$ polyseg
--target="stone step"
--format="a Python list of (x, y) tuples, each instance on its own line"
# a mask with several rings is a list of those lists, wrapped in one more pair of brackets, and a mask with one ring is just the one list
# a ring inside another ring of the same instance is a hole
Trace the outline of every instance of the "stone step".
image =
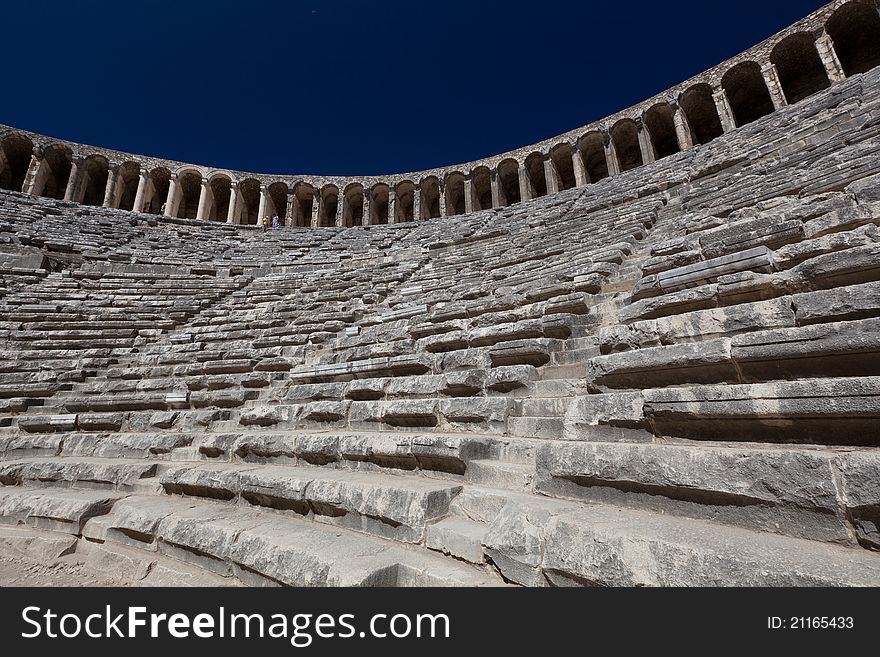
[(80, 534), (83, 526), (89, 518), (107, 513), (115, 501), (121, 497), (120, 493), (102, 491), (47, 488), (24, 488), (13, 486), (0, 486), (0, 523), (18, 525), (25, 525), (37, 529), (43, 529), (72, 534)]
[(488, 525), (459, 517), (448, 517), (428, 526), (426, 534), (426, 547), (443, 553), (473, 564), (480, 564), (484, 562), (482, 541), (488, 529)]
[(534, 487), (534, 465), (493, 460), (475, 460), (470, 462), (464, 478), (467, 482), (487, 487), (509, 490), (522, 493), (531, 491)]
[[(510, 500), (494, 519), (484, 539), (485, 553), (509, 581), (529, 586), (564, 585), (635, 586), (877, 586), (880, 582), (880, 556), (875, 552), (728, 526), (705, 520), (683, 518), (664, 513), (628, 509), (602, 504), (576, 504), (536, 498)], [(541, 526), (541, 532), (523, 532), (524, 527)]]
[(564, 417), (538, 417), (530, 416), (528, 417), (510, 417), (508, 420), (508, 432), (513, 436), (528, 438), (553, 439), (558, 439), (563, 436), (565, 427)]
[(575, 397), (569, 396), (558, 398), (549, 397), (537, 398), (526, 398), (515, 401), (514, 411), (521, 418), (563, 418), (572, 402)]
[(586, 368), (585, 364), (546, 365), (537, 369), (541, 380), (568, 379), (581, 379), (585, 377), (586, 373)]
[(379, 538), (272, 511), (201, 500), (146, 496), (130, 496), (119, 501), (107, 515), (91, 520), (82, 533), (92, 539), (153, 552), (198, 566), (230, 580), (250, 585), (333, 586), (437, 586), (442, 585), (475, 586), (499, 584), (500, 580), (488, 571), (437, 555), (423, 549), (416, 549)]
[(227, 500), (241, 500), (257, 506), (290, 511), (322, 521), (406, 542), (418, 543), (424, 540), (425, 525), (447, 514), (450, 501), (461, 491), (461, 484), (424, 478), (375, 472), (355, 472), (330, 468), (244, 464), (207, 464), (174, 462), (160, 467), (157, 477), (167, 493)]

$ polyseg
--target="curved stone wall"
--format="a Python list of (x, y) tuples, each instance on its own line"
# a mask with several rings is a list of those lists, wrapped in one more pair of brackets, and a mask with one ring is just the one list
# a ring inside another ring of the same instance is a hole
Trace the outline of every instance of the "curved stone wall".
[(394, 175), (349, 177), (256, 174), (194, 165), (76, 144), (0, 125), (0, 188), (82, 203), (185, 218), (241, 224), (256, 224), (259, 217), (279, 215), (287, 226), (346, 226), (394, 223), (436, 218), (509, 205), (566, 189), (592, 184), (701, 144), (880, 64), (880, 0), (836, 0), (749, 50), (635, 106), (565, 134), (506, 153), (455, 166)]

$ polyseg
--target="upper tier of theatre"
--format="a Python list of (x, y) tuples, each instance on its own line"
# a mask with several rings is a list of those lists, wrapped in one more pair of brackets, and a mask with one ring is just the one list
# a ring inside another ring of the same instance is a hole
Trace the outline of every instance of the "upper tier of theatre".
[(286, 226), (347, 226), (395, 223), (443, 217), (505, 206), (575, 187), (585, 186), (703, 144), (857, 74), (861, 74), (880, 63), (880, 2), (876, 0), (836, 0), (750, 49), (674, 87), (611, 116), (545, 141), (465, 164), (394, 175), (354, 177), (256, 174), (208, 167), (131, 154), (69, 142), (0, 125), (0, 188), (86, 204), (192, 219), (256, 225), (261, 218), (278, 216)]

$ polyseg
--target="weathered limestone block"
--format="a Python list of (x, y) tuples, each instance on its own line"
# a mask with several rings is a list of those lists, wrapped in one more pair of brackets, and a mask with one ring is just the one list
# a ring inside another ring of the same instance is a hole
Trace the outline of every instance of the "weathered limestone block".
[(804, 538), (850, 544), (850, 534), (839, 504), (831, 453), (812, 450), (783, 450), (762, 448), (584, 442), (540, 445), (536, 453), (537, 473), (536, 490), (545, 494), (652, 510), (664, 513), (701, 517), (750, 528)]
[(133, 484), (142, 478), (155, 476), (156, 464), (119, 461), (79, 459), (58, 459), (0, 462), (0, 481), (8, 485), (36, 485), (52, 483), (61, 486), (75, 486), (79, 488), (96, 488), (120, 490), (130, 490)]
[(443, 385), (443, 377), (439, 375), (422, 375), (420, 376), (390, 378), (385, 387), (385, 393), (388, 398), (402, 397), (436, 396)]
[(239, 424), (246, 426), (271, 426), (291, 420), (292, 408), (288, 406), (258, 406), (242, 413), (239, 417)]
[(721, 276), (746, 271), (765, 273), (772, 271), (774, 267), (769, 249), (765, 245), (751, 248), (688, 265), (667, 270), (642, 279), (637, 284), (631, 297), (635, 301), (647, 297), (714, 282)]
[(719, 301), (725, 306), (729, 306), (776, 298), (786, 295), (789, 290), (790, 283), (786, 275), (757, 273), (749, 271), (720, 276), (717, 280)]
[(809, 289), (821, 289), (844, 286), (880, 280), (880, 244), (872, 244), (817, 256), (802, 263), (790, 270), (793, 278)]
[(669, 346), (654, 347), (594, 357), (587, 362), (587, 380), (591, 390), (602, 391), (614, 388), (640, 388), (692, 383), (735, 382), (739, 380), (738, 372), (732, 360), (730, 339), (724, 338)]
[(385, 389), (390, 379), (386, 378), (373, 378), (369, 379), (361, 379), (355, 380), (347, 384), (345, 388), (345, 397), (352, 400), (358, 401), (375, 400), (382, 399), (385, 395)]
[(80, 414), (77, 418), (77, 428), (88, 431), (119, 431), (126, 419), (126, 413), (91, 413), (89, 414)]
[(489, 348), (492, 367), (511, 365), (527, 365), (540, 366), (550, 361), (549, 346), (549, 341), (543, 338), (524, 340), (517, 340), (495, 345)]
[[(577, 396), (567, 409), (564, 418), (564, 429), (563, 438), (567, 440), (614, 440), (623, 435), (617, 428), (638, 429), (645, 427), (643, 408), (643, 397), (640, 391)], [(640, 439), (648, 439), (647, 434)]]
[(760, 246), (768, 248), (775, 248), (804, 239), (804, 224), (799, 218), (780, 222), (769, 221), (764, 217), (731, 224), (703, 233), (700, 240), (704, 257), (710, 259), (725, 255), (747, 250)]
[(869, 376), (880, 371), (880, 319), (867, 319), (756, 332), (737, 335), (731, 339), (731, 355), (744, 381), (764, 381), (773, 379), (815, 376)]
[(643, 390), (645, 416), (658, 434), (706, 439), (787, 441), (808, 443), (878, 445), (880, 439), (880, 377), (834, 378), (737, 385), (651, 389)]
[(333, 400), (341, 400), (345, 394), (346, 384), (340, 383), (324, 383), (322, 384), (307, 384), (293, 385), (288, 388), (284, 398), (287, 403), (294, 403), (306, 401)]
[(862, 546), (874, 550), (880, 549), (880, 458), (876, 453), (864, 452), (853, 452), (840, 456), (840, 462), (847, 509), (855, 529), (857, 539)]
[(672, 253), (666, 253), (662, 255), (655, 255), (647, 260), (642, 266), (642, 270), (643, 276), (660, 273), (665, 271), (690, 265), (699, 262), (702, 258), (700, 250), (683, 250)]
[(436, 426), (438, 421), (437, 414), (437, 399), (405, 399), (401, 400), (370, 402), (351, 402), (349, 419), (353, 427), (365, 422), (370, 423), (380, 422), (395, 426)]
[(718, 306), (718, 284), (711, 284), (667, 294), (661, 296), (634, 301), (620, 310), (619, 316), (621, 323), (629, 323), (637, 320), (650, 319), (714, 307)]
[(869, 283), (865, 284), (792, 295), (792, 303), (794, 307), (798, 325), (803, 325), (880, 316), (880, 283)]
[(480, 369), (489, 370), (492, 366), (491, 359), (487, 351), (480, 349), (467, 349), (459, 351), (443, 354), (439, 363), (439, 367), (442, 372), (446, 372), (462, 370)]
[(455, 397), (466, 397), (478, 394), (483, 390), (486, 382), (486, 372), (479, 370), (465, 370), (461, 371), (448, 372), (442, 376), (442, 383), (440, 387), (439, 392), (445, 395)]
[(727, 336), (750, 331), (795, 325), (795, 313), (790, 296), (776, 299), (727, 307), (695, 311), (684, 314), (658, 318), (651, 323), (645, 322), (637, 322), (632, 325), (646, 331), (656, 330), (661, 344), (669, 344), (692, 340)]
[(74, 534), (80, 534), (83, 523), (89, 518), (107, 513), (120, 495), (111, 492), (64, 489), (26, 489), (15, 487), (0, 488), (0, 523), (25, 524), (35, 528)]
[(773, 252), (773, 260), (779, 270), (789, 269), (809, 259), (829, 253), (836, 252), (880, 242), (880, 229), (872, 224), (848, 231), (832, 233), (781, 247)]
[(660, 345), (656, 320), (645, 320), (629, 324), (619, 324), (600, 328), (598, 340), (601, 355), (618, 352), (622, 352)]
[(492, 368), (486, 375), (485, 382), (485, 389), (497, 392), (507, 392), (526, 387), (530, 381), (537, 379), (538, 375), (537, 370), (533, 365), (511, 365)]
[(661, 514), (627, 511), (596, 505), (566, 514), (554, 515), (543, 527), (543, 556), (541, 566), (548, 579), (556, 585), (659, 586), (818, 586), (863, 585), (880, 580), (880, 563), (866, 551), (795, 539)]
[(469, 398), (440, 399), (440, 412), (448, 421), (456, 423), (502, 423), (506, 422), (512, 402), (509, 398), (501, 397), (473, 397)]
[(341, 401), (324, 401), (310, 402), (304, 405), (299, 414), (299, 419), (314, 422), (336, 422), (342, 420), (347, 416), (349, 408), (352, 402), (347, 400)]
[(172, 427), (177, 420), (179, 415), (178, 411), (160, 411), (153, 413), (150, 419), (150, 426), (161, 429), (167, 429)]

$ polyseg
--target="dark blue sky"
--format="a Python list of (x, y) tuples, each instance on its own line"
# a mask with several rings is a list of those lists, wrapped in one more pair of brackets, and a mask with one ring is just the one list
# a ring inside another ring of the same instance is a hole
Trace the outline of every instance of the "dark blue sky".
[(820, 0), (742, 0), (720, 3), (705, 0), (605, 2), (566, 0), (435, 0), (429, 3), (413, 0), (167, 1), (46, 0), (39, 2), (5, 2), (0, 54), (6, 70), (0, 123), (110, 148), (192, 162), (267, 173), (376, 174), (423, 169), (480, 158), (553, 136), (641, 101), (745, 49), (825, 4)]

